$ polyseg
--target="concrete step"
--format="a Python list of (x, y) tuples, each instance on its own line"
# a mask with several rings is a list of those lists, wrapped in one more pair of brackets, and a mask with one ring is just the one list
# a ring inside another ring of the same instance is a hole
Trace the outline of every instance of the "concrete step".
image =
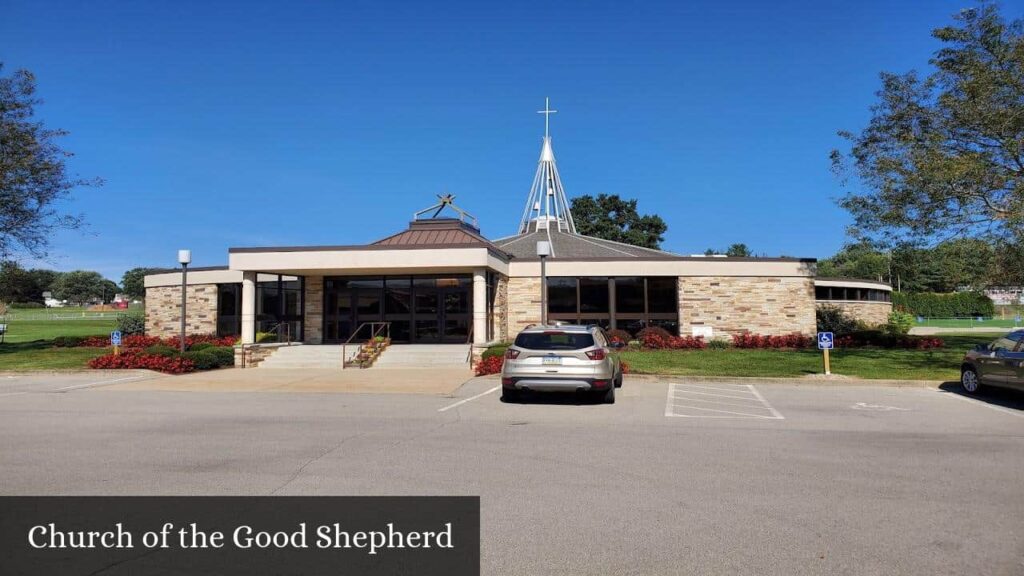
[(377, 368), (399, 368), (422, 367), (430, 368), (435, 367), (468, 367), (468, 359), (469, 349), (468, 345), (452, 344), (431, 345), (399, 344), (388, 347), (373, 366)]
[[(335, 345), (299, 345), (293, 346), (281, 347), (269, 357), (259, 364), (259, 368), (276, 369), (333, 368), (342, 369), (342, 347)], [(353, 356), (356, 352), (356, 347), (349, 347), (346, 351), (346, 355)]]

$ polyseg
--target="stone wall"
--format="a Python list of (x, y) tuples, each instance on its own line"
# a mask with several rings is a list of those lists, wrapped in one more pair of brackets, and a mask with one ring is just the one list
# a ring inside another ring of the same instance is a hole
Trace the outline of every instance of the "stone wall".
[(507, 337), (512, 338), (528, 325), (541, 322), (541, 285), (540, 278), (513, 277), (508, 279), (507, 288)]
[(498, 274), (494, 299), (493, 314), (494, 331), (493, 336), (494, 340), (503, 342), (508, 341), (509, 337), (508, 321), (509, 315), (508, 310), (508, 290), (509, 280), (505, 275)]
[(797, 332), (810, 335), (816, 332), (814, 280), (806, 277), (679, 277), (679, 301), (680, 335), (690, 335), (694, 326), (711, 326), (716, 337), (746, 332), (765, 335), (779, 335)]
[[(146, 288), (145, 309), (146, 335), (164, 337), (180, 335), (181, 307), (181, 290), (180, 285)], [(218, 290), (215, 284), (188, 285), (186, 292), (187, 305), (186, 332), (190, 334), (215, 334), (217, 330), (217, 304)]]
[(888, 323), (888, 317), (892, 310), (892, 302), (864, 301), (817, 301), (818, 307), (829, 306), (841, 309), (848, 315), (866, 324), (874, 326)]
[(304, 337), (304, 342), (308, 344), (321, 344), (323, 336), (322, 332), (323, 324), (323, 276), (306, 276), (305, 281)]

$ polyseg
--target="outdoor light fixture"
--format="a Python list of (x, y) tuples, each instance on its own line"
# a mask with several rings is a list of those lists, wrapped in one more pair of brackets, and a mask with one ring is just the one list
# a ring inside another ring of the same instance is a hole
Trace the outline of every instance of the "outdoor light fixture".
[(536, 244), (536, 253), (540, 259), (541, 267), (541, 325), (547, 325), (548, 298), (548, 294), (546, 278), (546, 258), (551, 255), (551, 246), (549, 241), (538, 241)]
[(182, 268), (181, 301), (181, 322), (180, 345), (180, 351), (183, 353), (186, 349), (186, 301), (187, 279), (187, 267), (191, 260), (191, 251), (186, 249), (178, 250), (178, 261)]

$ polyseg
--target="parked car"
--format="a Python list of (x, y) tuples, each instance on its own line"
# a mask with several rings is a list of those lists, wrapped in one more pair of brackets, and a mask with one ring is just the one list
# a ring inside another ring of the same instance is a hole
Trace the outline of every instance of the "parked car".
[(981, 344), (966, 354), (961, 367), (961, 384), (968, 393), (976, 393), (982, 385), (1012, 388), (1024, 390), (1024, 330), (1016, 330), (988, 344)]
[(507, 402), (518, 401), (523, 391), (571, 391), (597, 394), (606, 403), (615, 403), (615, 389), (622, 386), (622, 375), (621, 362), (611, 349), (622, 344), (613, 345), (601, 327), (563, 324), (531, 325), (518, 334), (513, 344), (506, 350), (502, 373), (502, 399)]

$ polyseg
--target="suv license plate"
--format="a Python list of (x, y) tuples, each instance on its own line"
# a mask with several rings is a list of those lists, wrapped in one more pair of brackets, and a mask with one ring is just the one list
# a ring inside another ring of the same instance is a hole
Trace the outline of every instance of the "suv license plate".
[(562, 358), (558, 356), (545, 356), (543, 359), (543, 365), (547, 366), (550, 365), (561, 365), (562, 361)]

